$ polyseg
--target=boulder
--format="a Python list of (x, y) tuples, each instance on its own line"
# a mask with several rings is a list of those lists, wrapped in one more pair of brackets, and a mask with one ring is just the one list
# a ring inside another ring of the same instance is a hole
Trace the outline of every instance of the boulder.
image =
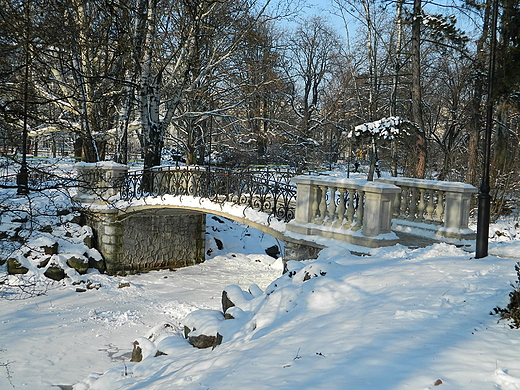
[(133, 349), (132, 353), (131, 362), (139, 362), (146, 358), (150, 356), (157, 357), (165, 354), (157, 350), (157, 348), (153, 342), (148, 339), (143, 337), (138, 337), (133, 343)]
[(13, 258), (9, 258), (7, 261), (7, 270), (9, 274), (26, 274), (29, 270), (25, 267), (21, 265), (19, 261)]
[(65, 278), (66, 276), (65, 271), (58, 266), (53, 264), (54, 265), (49, 266), (45, 272), (44, 273), (45, 276), (49, 278), (54, 280), (59, 281)]
[(222, 335), (217, 332), (220, 325), (224, 320), (224, 315), (222, 312), (215, 310), (201, 309), (188, 314), (182, 322), (184, 326), (184, 334), (190, 344), (197, 348), (214, 348), (222, 343)]
[(94, 238), (90, 235), (85, 235), (85, 237), (83, 239), (83, 243), (90, 249), (94, 248), (93, 239)]
[(106, 265), (104, 260), (103, 259), (99, 260), (97, 260), (92, 257), (88, 257), (89, 261), (88, 266), (89, 268), (93, 268), (97, 269), (100, 273), (105, 273), (106, 269)]
[(143, 358), (142, 353), (142, 349), (139, 345), (139, 342), (135, 341), (133, 343), (133, 350), (131, 356), (131, 362), (138, 362), (142, 361)]
[(42, 246), (41, 248), (47, 256), (48, 255), (53, 255), (58, 254), (58, 243), (54, 243), (53, 245), (49, 246)]
[(88, 259), (84, 258), (85, 257), (79, 258), (75, 256), (71, 256), (67, 261), (67, 265), (68, 265), (72, 268), (73, 268), (80, 274), (86, 274), (88, 269), (89, 263)]
[(188, 340), (190, 344), (197, 348), (201, 349), (210, 348), (210, 347), (214, 349), (214, 348), (222, 343), (222, 336), (218, 333), (214, 336), (202, 335), (196, 336), (192, 336), (188, 337)]
[(253, 299), (255, 297), (251, 293), (241, 290), (241, 288), (235, 285), (231, 285), (226, 287), (223, 291), (222, 296), (222, 311), (225, 313), (229, 308), (234, 306), (243, 307), (247, 304), (247, 302)]
[(231, 307), (235, 306), (235, 305), (231, 300), (228, 295), (228, 294), (225, 289), (222, 294), (222, 310), (224, 313)]

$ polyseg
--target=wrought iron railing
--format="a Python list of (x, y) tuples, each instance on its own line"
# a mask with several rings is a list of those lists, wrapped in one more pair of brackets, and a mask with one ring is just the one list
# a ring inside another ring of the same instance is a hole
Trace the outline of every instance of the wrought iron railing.
[(290, 183), (290, 179), (296, 175), (294, 171), (284, 168), (263, 168), (251, 167), (230, 169), (197, 167), (179, 167), (165, 166), (143, 171), (128, 172), (120, 190), (120, 198), (127, 201), (150, 196), (156, 197), (168, 195), (181, 196), (186, 195), (203, 198), (222, 204), (226, 202), (243, 205), (255, 210), (265, 212), (271, 216), (286, 222), (294, 218), (296, 203), (296, 187)]

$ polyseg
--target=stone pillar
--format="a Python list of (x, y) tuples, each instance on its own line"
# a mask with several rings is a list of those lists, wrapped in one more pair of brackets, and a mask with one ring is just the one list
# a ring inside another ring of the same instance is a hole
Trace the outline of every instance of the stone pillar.
[(113, 209), (91, 209), (87, 214), (87, 222), (92, 227), (96, 237), (96, 247), (105, 259), (106, 272), (113, 275), (163, 269), (173, 269), (197, 264), (205, 261), (205, 214), (174, 210), (150, 210), (137, 213), (129, 216), (120, 211)]
[(108, 199), (119, 193), (125, 177), (128, 171), (128, 166), (109, 161), (105, 161), (94, 163), (77, 163), (75, 167), (78, 173), (78, 180), (77, 193), (75, 197), (76, 200), (85, 203), (106, 203)]
[(368, 183), (363, 188), (365, 194), (364, 217), (362, 229), (363, 236), (371, 237), (375, 237), (381, 234), (386, 234), (391, 232), (391, 223), (393, 215), (393, 203), (395, 199), (396, 193), (400, 193), (400, 189), (398, 187), (386, 185), (384, 186)]
[(304, 224), (313, 221), (314, 218), (312, 206), (316, 200), (315, 198), (316, 192), (313, 187), (312, 183), (308, 178), (302, 179), (294, 178), (292, 181), (297, 184), (296, 208), (295, 211), (295, 221)]
[(461, 188), (459, 192), (446, 192), (445, 197), (444, 222), (443, 227), (439, 229), (439, 233), (446, 237), (464, 239), (475, 239), (475, 233), (468, 227), (471, 197), (476, 191), (472, 188)]
[(113, 209), (103, 209), (105, 210), (90, 211), (86, 212), (87, 224), (92, 227), (95, 235), (96, 243), (96, 248), (103, 256), (105, 263), (106, 272), (111, 275), (123, 272), (125, 268), (121, 260), (123, 236), (123, 231), (122, 226), (117, 217), (117, 210)]

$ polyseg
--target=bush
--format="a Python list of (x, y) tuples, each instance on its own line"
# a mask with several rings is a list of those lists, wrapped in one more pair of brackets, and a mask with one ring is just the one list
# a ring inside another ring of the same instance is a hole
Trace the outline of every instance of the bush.
[(509, 293), (510, 301), (506, 308), (495, 307), (490, 314), (493, 315), (499, 315), (501, 320), (508, 320), (512, 322), (508, 325), (513, 329), (517, 329), (520, 328), (520, 263), (515, 264), (515, 269), (517, 273), (517, 279), (514, 284), (511, 284), (514, 290)]

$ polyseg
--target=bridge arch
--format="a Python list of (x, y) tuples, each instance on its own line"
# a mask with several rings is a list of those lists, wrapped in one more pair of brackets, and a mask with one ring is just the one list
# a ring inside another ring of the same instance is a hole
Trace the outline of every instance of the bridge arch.
[(182, 198), (165, 196), (156, 198), (150, 197), (129, 203), (128, 202), (116, 203), (111, 207), (91, 205), (86, 213), (89, 225), (93, 227), (98, 239), (97, 247), (105, 259), (106, 272), (110, 274), (120, 274), (140, 272), (159, 269), (173, 269), (201, 263), (206, 259), (206, 215), (213, 215), (242, 223), (263, 232), (284, 243), (283, 258), (298, 259), (314, 257), (324, 247), (305, 240), (293, 238), (285, 234), (285, 224), (275, 219), (270, 219), (268, 214), (256, 211), (243, 206), (225, 205), (186, 196)]
[(117, 216), (117, 221), (122, 221), (133, 216), (145, 213), (162, 213), (164, 214), (169, 213), (179, 215), (179, 213), (196, 213), (205, 215), (209, 214), (218, 216), (244, 224), (267, 234), (279, 240), (284, 241), (291, 240), (285, 234), (285, 224), (279, 222), (275, 220), (272, 222), (267, 214), (248, 209), (247, 207), (235, 206), (235, 212), (229, 212), (230, 207), (220, 207), (222, 206), (207, 200), (203, 203), (199, 201), (199, 205), (173, 204), (162, 203), (160, 204), (145, 204), (133, 205), (118, 211)]

